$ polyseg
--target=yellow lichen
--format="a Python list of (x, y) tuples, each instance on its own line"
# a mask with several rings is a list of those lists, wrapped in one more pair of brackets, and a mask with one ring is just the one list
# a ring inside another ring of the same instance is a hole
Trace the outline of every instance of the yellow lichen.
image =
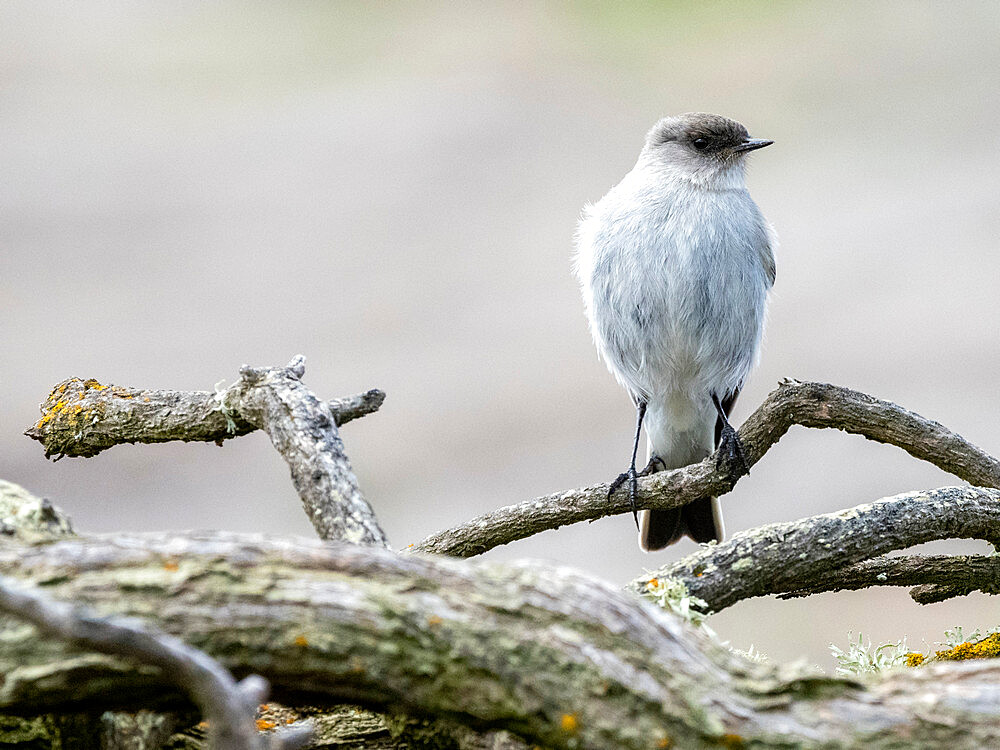
[(963, 642), (950, 649), (938, 651), (934, 654), (938, 660), (962, 660), (984, 658), (1000, 658), (1000, 631), (976, 642)]
[(915, 652), (910, 652), (905, 655), (905, 664), (909, 667), (916, 667), (923, 663), (926, 657), (923, 654)]
[(432, 615), (427, 618), (427, 624), (432, 627), (440, 625), (444, 621), (441, 617), (436, 615)]
[(83, 382), (84, 389), (91, 389), (100, 391), (101, 390), (105, 390), (108, 386), (101, 385), (96, 379), (90, 378)]
[(307, 647), (309, 644), (308, 639), (303, 635), (297, 635), (293, 641), (296, 646), (301, 647)]
[(578, 719), (575, 713), (566, 713), (561, 716), (560, 725), (562, 730), (567, 733), (575, 733), (578, 728)]

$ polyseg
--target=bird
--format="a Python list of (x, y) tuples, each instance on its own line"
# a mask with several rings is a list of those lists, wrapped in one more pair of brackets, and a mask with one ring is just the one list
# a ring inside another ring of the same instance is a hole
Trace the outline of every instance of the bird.
[[(700, 461), (715, 451), (741, 474), (749, 471), (742, 445), (727, 417), (759, 356), (769, 293), (775, 281), (775, 234), (749, 193), (746, 182), (747, 155), (774, 142), (749, 136), (747, 128), (732, 119), (709, 113), (689, 113), (662, 118), (649, 131), (634, 168), (599, 201), (585, 206), (576, 232), (574, 266), (594, 342), (607, 367), (630, 396), (636, 411), (636, 427), (630, 467), (612, 483), (608, 498), (626, 482), (642, 550), (660, 550), (688, 536), (697, 542), (723, 541), (725, 532), (718, 499), (706, 496), (679, 508), (637, 511), (638, 478), (657, 469), (675, 469)], [(635, 469), (642, 428), (647, 434), (649, 462), (641, 472)]]

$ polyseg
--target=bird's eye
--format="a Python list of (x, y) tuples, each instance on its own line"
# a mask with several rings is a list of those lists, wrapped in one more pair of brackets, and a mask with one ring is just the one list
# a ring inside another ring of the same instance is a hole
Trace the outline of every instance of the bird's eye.
[(704, 150), (708, 145), (707, 139), (703, 138), (696, 138), (691, 142), (695, 149), (700, 150)]

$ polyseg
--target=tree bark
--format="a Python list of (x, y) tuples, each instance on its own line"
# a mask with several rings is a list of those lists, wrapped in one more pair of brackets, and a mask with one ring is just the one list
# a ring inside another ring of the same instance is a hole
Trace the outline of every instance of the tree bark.
[[(6, 545), (0, 552), (0, 573), (32, 581), (53, 597), (86, 605), (107, 614), (139, 616), (217, 658), (237, 674), (256, 672), (271, 680), (277, 700), (349, 701), (450, 718), (472, 727), (506, 729), (545, 746), (587, 748), (713, 747), (734, 742), (833, 747), (890, 747), (905, 742), (982, 748), (1000, 742), (1000, 664), (943, 664), (892, 675), (871, 685), (783, 668), (751, 664), (718, 647), (669, 614), (593, 578), (563, 568), (531, 563), (504, 565), (398, 555), (377, 548), (217, 533), (184, 536), (161, 534), (69, 539), (38, 546)], [(87, 705), (122, 708), (180, 705), (183, 697), (156, 671), (132, 669), (109, 657), (81, 653), (63, 644), (37, 638), (30, 626), (9, 624), (0, 637), (0, 709), (8, 712), (80, 710)]]

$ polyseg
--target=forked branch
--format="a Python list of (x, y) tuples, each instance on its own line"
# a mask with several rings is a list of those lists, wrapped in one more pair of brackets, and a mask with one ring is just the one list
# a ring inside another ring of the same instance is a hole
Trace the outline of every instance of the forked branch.
[(177, 440), (218, 442), (262, 428), (288, 464), (303, 506), (320, 538), (384, 546), (388, 543), (368, 502), (364, 499), (338, 433), (338, 425), (378, 409), (385, 396), (375, 389), (351, 398), (324, 403), (302, 384), (304, 357), (296, 356), (286, 367), (268, 368), (242, 367), (239, 380), (232, 386), (216, 393), (136, 389), (103, 385), (94, 380), (71, 379), (56, 385), (41, 407), (43, 417), (24, 434), (42, 443), (47, 455), (89, 457), (118, 444), (139, 442), (150, 443)]
[[(987, 487), (1000, 488), (1000, 461), (946, 428), (890, 402), (880, 400), (854, 390), (827, 384), (784, 380), (738, 430), (748, 464), (753, 465), (794, 425), (837, 429), (883, 443), (892, 444), (972, 484)], [(495, 510), (425, 539), (412, 549), (467, 558), (510, 542), (565, 525), (631, 512), (627, 493), (619, 493), (607, 500), (608, 484), (599, 485), (552, 494)], [(657, 473), (640, 480), (640, 508), (673, 508), (706, 496), (721, 496), (732, 490), (739, 478), (718, 467), (714, 454), (700, 463), (675, 470)]]

